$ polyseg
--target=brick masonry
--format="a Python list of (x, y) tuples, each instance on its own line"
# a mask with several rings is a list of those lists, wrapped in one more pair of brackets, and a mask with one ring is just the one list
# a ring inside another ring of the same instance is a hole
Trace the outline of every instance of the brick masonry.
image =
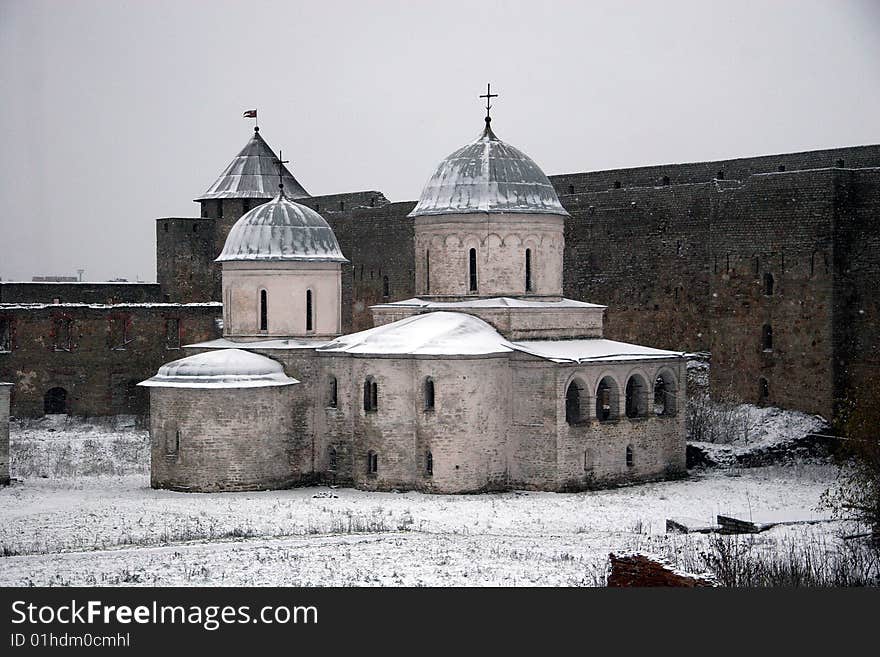
[(0, 485), (7, 485), (10, 481), (10, 464), (9, 460), (10, 454), (9, 424), (10, 408), (10, 396), (12, 384), (0, 382)]

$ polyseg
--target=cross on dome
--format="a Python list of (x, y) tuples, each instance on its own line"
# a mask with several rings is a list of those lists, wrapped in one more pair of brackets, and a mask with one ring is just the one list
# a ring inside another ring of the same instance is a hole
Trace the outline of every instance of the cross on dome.
[(492, 109), (491, 100), (493, 98), (497, 98), (499, 94), (491, 94), (491, 83), (487, 83), (487, 93), (479, 96), (481, 98), (486, 98), (486, 115), (485, 120), (488, 124), (491, 120), (490, 113), (491, 107)]

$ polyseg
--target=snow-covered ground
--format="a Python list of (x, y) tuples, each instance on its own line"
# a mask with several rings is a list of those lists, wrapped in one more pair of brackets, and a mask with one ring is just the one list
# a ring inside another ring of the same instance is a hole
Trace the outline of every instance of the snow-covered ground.
[[(14, 422), (11, 428), (14, 484), (0, 492), (0, 585), (76, 585), (105, 584), (194, 585), (602, 585), (609, 551), (643, 550), (661, 554), (697, 554), (709, 538), (702, 535), (665, 535), (665, 519), (684, 516), (711, 524), (719, 513), (757, 521), (821, 519), (828, 515), (816, 509), (821, 494), (834, 479), (836, 467), (819, 461), (748, 469), (705, 469), (684, 480), (573, 494), (525, 492), (460, 496), (365, 492), (344, 488), (315, 487), (256, 493), (190, 494), (150, 489), (148, 434), (123, 418), (100, 424), (51, 416), (43, 420)], [(839, 524), (827, 523), (775, 528), (758, 536), (769, 546), (810, 531), (833, 538)]]

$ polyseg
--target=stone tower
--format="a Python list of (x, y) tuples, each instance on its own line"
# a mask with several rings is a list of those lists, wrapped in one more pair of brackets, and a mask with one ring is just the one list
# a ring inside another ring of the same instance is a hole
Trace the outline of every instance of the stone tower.
[[(169, 302), (199, 302), (207, 300), (221, 301), (220, 268), (215, 261), (233, 224), (244, 214), (253, 208), (272, 199), (277, 192), (278, 176), (278, 158), (259, 132), (255, 127), (253, 135), (209, 188), (195, 200), (200, 204), (200, 217), (170, 217), (157, 219), (157, 279)], [(282, 167), (282, 177), (286, 195), (292, 199), (310, 198), (309, 194), (286, 167)]]
[(559, 300), (562, 295), (562, 267), (565, 219), (568, 215), (546, 175), (527, 155), (499, 139), (491, 129), (490, 118), (486, 117), (486, 125), (479, 138), (454, 152), (442, 161), (425, 187), (419, 202), (409, 216), (414, 218), (416, 290), (420, 298), (455, 299), (474, 297), (528, 297), (537, 300)]

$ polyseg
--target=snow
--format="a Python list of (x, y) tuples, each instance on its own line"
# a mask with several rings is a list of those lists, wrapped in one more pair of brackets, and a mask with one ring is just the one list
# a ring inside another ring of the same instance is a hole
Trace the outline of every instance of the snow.
[(418, 204), (408, 216), (413, 217), (429, 215), (472, 213), (526, 213), (568, 216), (548, 178), (535, 162), (519, 150), (497, 138), (488, 125), (479, 138), (454, 152), (441, 162), (424, 188)]
[(464, 356), (498, 354), (512, 351), (510, 344), (487, 322), (469, 314), (438, 311), (416, 315), (388, 324), (338, 338), (317, 350), (321, 352), (352, 353), (350, 354)]
[(587, 361), (665, 359), (671, 359), (683, 357), (684, 353), (663, 350), (598, 338), (592, 339), (525, 341), (512, 343), (515, 349), (559, 363), (566, 362), (582, 363)]
[(170, 362), (160, 367), (157, 375), (139, 384), (148, 387), (217, 388), (245, 388), (279, 386), (298, 384), (298, 380), (286, 376), (280, 363), (259, 354), (239, 349), (224, 349), (200, 353)]
[[(129, 426), (76, 421), (52, 416), (38, 422), (14, 422), (11, 428), (13, 485), (0, 490), (0, 556), (0, 578), (0, 585), (330, 585), (504, 585), (574, 586), (603, 584), (609, 552), (643, 551), (659, 555), (697, 554), (710, 539), (702, 535), (665, 535), (665, 518), (684, 516), (712, 523), (718, 513), (739, 517), (824, 517), (813, 510), (837, 470), (823, 463), (733, 471), (711, 470), (683, 480), (580, 493), (517, 492), (463, 496), (368, 492), (345, 488), (312, 487), (253, 493), (193, 494), (150, 489), (148, 477), (149, 439), (146, 431)], [(832, 536), (839, 524), (826, 522), (812, 527), (777, 527), (759, 535), (769, 549), (807, 531)]]
[(334, 233), (325, 220), (312, 209), (296, 203), (279, 193), (274, 199), (247, 212), (231, 228), (217, 262), (240, 261), (276, 261), (349, 262), (342, 254)]
[(488, 298), (451, 302), (442, 302), (415, 298), (374, 306), (381, 308), (406, 307), (413, 307), (435, 309), (475, 308), (529, 308), (544, 309), (589, 308), (604, 309), (606, 306), (562, 298), (560, 301), (543, 301), (505, 297)]
[(296, 338), (278, 339), (251, 341), (238, 341), (223, 338), (199, 343), (185, 345), (186, 348), (228, 349), (232, 348), (278, 350), (313, 349), (321, 347), (329, 343), (328, 339)]

